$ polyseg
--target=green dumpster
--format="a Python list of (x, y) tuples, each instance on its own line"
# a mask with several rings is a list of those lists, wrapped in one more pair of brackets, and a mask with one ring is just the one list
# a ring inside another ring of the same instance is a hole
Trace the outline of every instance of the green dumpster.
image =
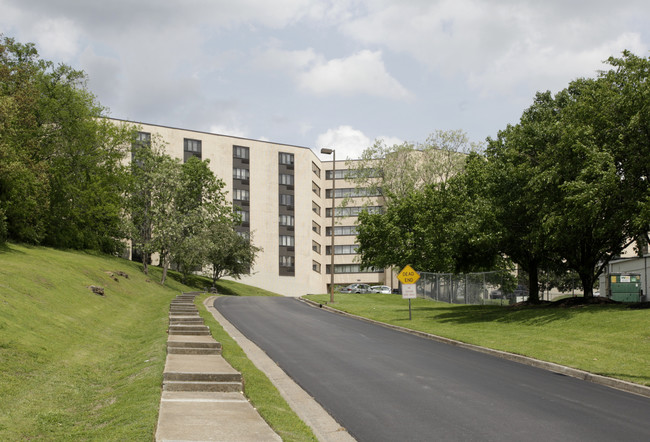
[(641, 279), (639, 274), (610, 274), (610, 296), (612, 300), (623, 302), (639, 302), (641, 295)]

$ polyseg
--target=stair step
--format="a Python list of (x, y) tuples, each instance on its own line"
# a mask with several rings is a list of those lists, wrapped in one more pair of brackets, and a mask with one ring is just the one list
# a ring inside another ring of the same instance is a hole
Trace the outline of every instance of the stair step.
[(221, 355), (221, 348), (190, 347), (168, 347), (167, 352), (169, 354), (199, 355)]
[(178, 330), (185, 330), (189, 331), (196, 330), (209, 330), (209, 328), (205, 325), (192, 324), (190, 325), (170, 325), (169, 329)]
[(212, 342), (189, 341), (173, 341), (169, 340), (168, 343), (168, 347), (181, 348), (201, 348), (220, 349), (221, 345), (219, 342), (212, 340)]
[(173, 381), (167, 381), (163, 383), (163, 391), (198, 391), (221, 392), (243, 392), (243, 384), (239, 382), (195, 382)]
[(179, 335), (200, 336), (209, 336), (210, 334), (209, 328), (203, 331), (198, 331), (176, 330), (171, 330), (170, 328), (169, 333), (171, 335)]
[(164, 372), (163, 377), (163, 382), (172, 381), (197, 382), (242, 382), (242, 377), (241, 373), (235, 371), (233, 372)]

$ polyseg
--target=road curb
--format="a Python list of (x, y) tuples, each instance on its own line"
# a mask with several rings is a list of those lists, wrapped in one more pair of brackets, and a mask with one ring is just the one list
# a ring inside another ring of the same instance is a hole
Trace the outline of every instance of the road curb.
[(596, 374), (581, 370), (517, 354), (492, 349), (447, 338), (428, 333), (410, 329), (403, 327), (385, 323), (349, 313), (302, 297), (296, 298), (316, 308), (321, 308), (328, 311), (385, 327), (391, 329), (443, 343), (491, 355), (504, 359), (572, 377), (646, 397), (650, 397), (650, 388), (642, 385)]

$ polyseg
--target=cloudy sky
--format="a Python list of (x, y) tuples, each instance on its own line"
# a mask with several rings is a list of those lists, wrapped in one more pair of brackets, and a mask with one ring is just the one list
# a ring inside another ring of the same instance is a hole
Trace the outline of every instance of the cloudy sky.
[(0, 32), (21, 42), (34, 42), (43, 58), (84, 70), (89, 76), (88, 86), (115, 118), (273, 141), (314, 148), (329, 147), (337, 149), (337, 158), (355, 157), (378, 137), (390, 144), (403, 141), (422, 142), (435, 130), (464, 129), (473, 141), (481, 141), (517, 120), (539, 90), (558, 91), (579, 76), (593, 76), (611, 54), (618, 56), (624, 48), (646, 57), (650, 46), (650, 1), (644, 0), (135, 0), (0, 0)]

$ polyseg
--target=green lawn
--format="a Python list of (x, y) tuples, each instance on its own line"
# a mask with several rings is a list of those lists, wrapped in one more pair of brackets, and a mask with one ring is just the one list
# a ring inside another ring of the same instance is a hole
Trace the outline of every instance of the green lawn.
[[(150, 278), (144, 275), (139, 264), (108, 256), (17, 245), (0, 247), (0, 440), (152, 440), (157, 420), (166, 350), (169, 304), (181, 292), (211, 285), (205, 278), (190, 277), (188, 287), (179, 283), (179, 275), (172, 272), (165, 286), (159, 285), (160, 269), (152, 267)], [(313, 440), (313, 435), (289, 408), (262, 373), (245, 374), (247, 391), (257, 392), (256, 405), (274, 428), (288, 440)], [(219, 282), (219, 292), (239, 295), (261, 295), (261, 290), (231, 282)], [(237, 351), (228, 336), (217, 331), (226, 358)], [(91, 285), (104, 287), (105, 296), (98, 296), (89, 289)], [(235, 366), (250, 364), (242, 355), (237, 355)], [(209, 325), (217, 330), (213, 320)]]
[[(579, 307), (547, 307), (521, 308), (494, 306), (453, 305), (422, 299), (412, 300), (412, 320), (409, 321), (408, 302), (397, 295), (385, 294), (343, 294), (337, 293), (332, 307), (357, 315), (469, 343), (523, 355), (637, 383), (650, 386), (650, 309), (638, 310), (629, 309), (624, 305), (595, 305)], [(329, 295), (311, 295), (305, 297), (324, 304), (329, 301)]]
[[(161, 391), (161, 379), (165, 358), (167, 320), (169, 303), (184, 288), (173, 279), (165, 288), (158, 284), (159, 273), (147, 280), (137, 264), (120, 259), (76, 252), (63, 252), (50, 249), (11, 245), (0, 251), (0, 398), (0, 440), (19, 440), (31, 439), (54, 440), (68, 439), (139, 440), (151, 438), (156, 424)], [(105, 296), (98, 296), (87, 289), (91, 285), (104, 287)], [(123, 272), (129, 277), (117, 276), (117, 271)]]

